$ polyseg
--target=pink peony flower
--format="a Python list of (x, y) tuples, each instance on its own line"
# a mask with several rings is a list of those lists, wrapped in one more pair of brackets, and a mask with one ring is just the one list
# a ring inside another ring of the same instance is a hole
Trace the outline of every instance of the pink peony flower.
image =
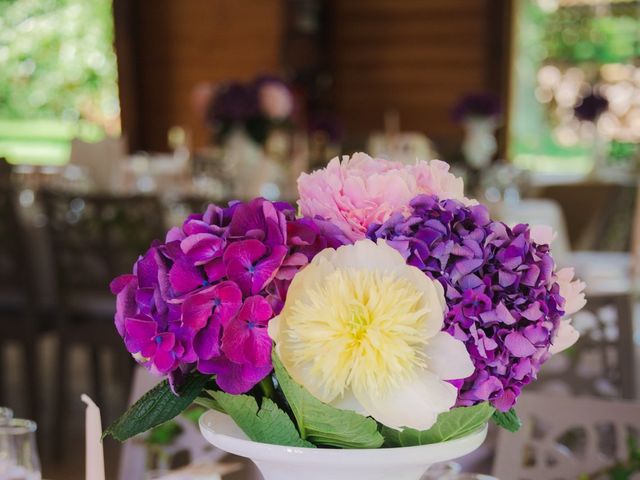
[(339, 228), (349, 240), (354, 241), (365, 238), (369, 225), (383, 223), (395, 212), (408, 213), (410, 201), (419, 194), (434, 195), (441, 199), (458, 199), (469, 205), (477, 203), (464, 198), (463, 180), (450, 173), (448, 164), (439, 160), (419, 161), (413, 166), (383, 159), (375, 159), (363, 153), (355, 153), (351, 158), (344, 156), (341, 162), (337, 157), (331, 160), (326, 168), (309, 174), (302, 174), (297, 181), (300, 199), (298, 203), (302, 214), (308, 217), (327, 220)]

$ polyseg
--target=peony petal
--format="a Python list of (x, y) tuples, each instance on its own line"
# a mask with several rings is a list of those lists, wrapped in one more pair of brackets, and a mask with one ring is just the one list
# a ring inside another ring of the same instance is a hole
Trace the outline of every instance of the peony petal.
[(457, 396), (457, 390), (453, 385), (441, 380), (435, 375), (427, 371), (421, 371), (417, 377), (395, 386), (390, 391), (383, 395), (354, 391), (356, 397), (368, 414), (381, 423), (392, 428), (401, 429), (406, 427), (421, 430), (429, 429), (436, 422), (438, 414), (450, 410), (455, 404)]
[(427, 358), (427, 366), (429, 370), (434, 373), (443, 380), (462, 379), (466, 378), (473, 374), (475, 370), (474, 366), (463, 342), (454, 338), (446, 332), (439, 332), (429, 340), (424, 352)]
[(346, 390), (342, 396), (335, 399), (331, 402), (331, 406), (343, 410), (350, 410), (360, 414), (366, 416), (368, 413), (357, 399), (351, 390)]

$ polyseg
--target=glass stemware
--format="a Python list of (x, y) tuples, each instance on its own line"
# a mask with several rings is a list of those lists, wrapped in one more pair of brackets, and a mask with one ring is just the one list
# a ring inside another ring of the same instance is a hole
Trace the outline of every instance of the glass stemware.
[(9, 408), (0, 406), (0, 422), (12, 419), (14, 416), (14, 411)]
[(38, 455), (35, 434), (37, 427), (35, 422), (29, 420), (8, 418), (0, 421), (0, 479), (7, 480), (41, 480), (41, 474), (39, 457)]

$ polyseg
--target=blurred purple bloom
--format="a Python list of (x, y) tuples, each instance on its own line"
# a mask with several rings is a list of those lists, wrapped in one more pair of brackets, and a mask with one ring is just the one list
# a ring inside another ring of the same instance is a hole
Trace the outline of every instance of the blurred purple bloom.
[(487, 93), (477, 93), (473, 94), (468, 94), (462, 97), (455, 106), (452, 113), (453, 120), (460, 123), (469, 118), (478, 117), (492, 117), (496, 118), (500, 116), (501, 112), (501, 106), (499, 98), (496, 95)]
[(534, 244), (527, 225), (518, 225), (511, 229), (502, 223), (491, 221), (486, 208), (480, 205), (467, 207), (455, 200), (439, 201), (436, 197), (420, 195), (411, 202), (411, 212), (408, 217), (396, 213), (386, 223), (371, 226), (367, 235), (373, 239), (384, 238), (407, 259), (408, 264), (416, 266), (443, 285), (449, 309), (445, 319), (445, 331), (464, 342), (476, 368), (476, 372), (462, 382), (459, 391), (458, 405), (470, 405), (489, 400), (498, 410), (507, 411), (515, 402), (523, 387), (535, 378), (540, 367), (549, 356), (550, 340), (558, 329), (564, 303), (553, 273), (554, 264), (547, 245)]
[(186, 373), (195, 369), (203, 373), (216, 375), (217, 384), (228, 393), (242, 393), (250, 389), (271, 371), (271, 342), (266, 331), (267, 323), (282, 307), (289, 284), (295, 273), (325, 247), (340, 242), (326, 237), (311, 219), (295, 219), (295, 211), (291, 205), (256, 199), (248, 203), (232, 202), (227, 208), (210, 204), (204, 213), (190, 215), (182, 226), (170, 229), (163, 243), (157, 242), (135, 263), (133, 274), (121, 275), (110, 284), (118, 307), (113, 321), (129, 352), (142, 364), (155, 374), (168, 375), (174, 392)]
[(258, 115), (259, 111), (259, 107), (258, 98), (256, 90), (253, 86), (240, 83), (230, 83), (225, 85), (220, 86), (215, 93), (213, 100), (208, 110), (207, 119), (211, 125), (215, 125), (221, 122), (242, 123)]
[(605, 97), (594, 91), (593, 91), (581, 99), (581, 100), (574, 108), (574, 114), (576, 118), (581, 121), (586, 121), (595, 122), (600, 116), (603, 113), (608, 109), (609, 102)]
[(331, 143), (341, 143), (343, 136), (343, 127), (339, 120), (336, 116), (329, 113), (315, 113), (310, 117), (308, 124), (308, 130), (311, 135), (318, 133), (323, 133)]

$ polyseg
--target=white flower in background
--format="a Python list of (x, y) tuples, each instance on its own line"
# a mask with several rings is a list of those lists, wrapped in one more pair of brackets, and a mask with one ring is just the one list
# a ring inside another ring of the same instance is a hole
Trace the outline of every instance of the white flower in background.
[(456, 402), (457, 389), (445, 380), (466, 378), (473, 373), (474, 367), (463, 343), (441, 331), (446, 307), (442, 287), (415, 267), (407, 265), (400, 254), (381, 240), (377, 244), (369, 240), (361, 240), (352, 245), (322, 251), (293, 279), (281, 314), (269, 322), (269, 334), (276, 344), (276, 352), (290, 375), (320, 400), (340, 408), (351, 409), (374, 418), (383, 424), (395, 428), (409, 427), (422, 430), (432, 427), (440, 413), (450, 410)]
[(556, 354), (572, 346), (579, 339), (579, 332), (572, 326), (571, 319), (567, 316), (572, 315), (582, 309), (586, 303), (585, 295), (583, 291), (586, 287), (585, 283), (579, 280), (573, 280), (574, 272), (574, 268), (564, 268), (559, 270), (555, 273), (560, 289), (560, 294), (565, 300), (564, 311), (565, 309), (565, 316), (561, 321), (560, 326), (549, 350), (550, 354)]
[[(565, 316), (562, 320), (559, 328), (553, 340), (549, 352), (552, 354), (556, 354), (572, 346), (579, 339), (579, 333), (572, 325), (570, 316), (577, 312), (585, 306), (586, 302), (584, 291), (586, 284), (582, 281), (573, 279), (576, 271), (572, 268), (563, 268), (555, 272), (556, 280), (560, 288), (560, 294), (565, 300), (564, 308)], [(543, 225), (531, 226), (531, 238), (535, 243), (550, 245), (556, 236), (551, 227)]]

